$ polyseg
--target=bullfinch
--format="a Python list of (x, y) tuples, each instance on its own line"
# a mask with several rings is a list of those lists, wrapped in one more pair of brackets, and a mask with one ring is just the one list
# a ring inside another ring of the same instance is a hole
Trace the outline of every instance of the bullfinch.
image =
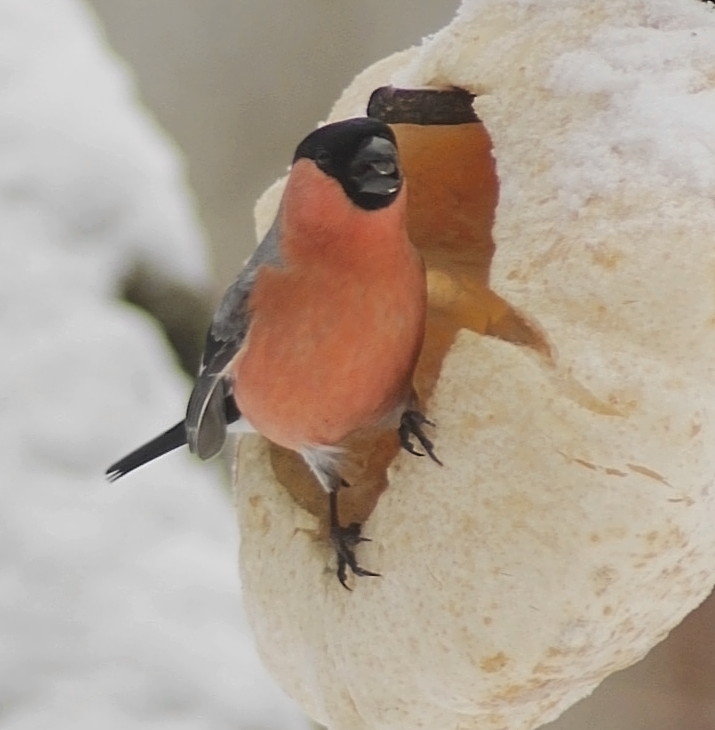
[(357, 576), (380, 575), (359, 567), (353, 551), (363, 538), (358, 523), (340, 526), (337, 493), (346, 483), (341, 477), (341, 442), (358, 429), (380, 426), (397, 428), (402, 447), (422, 456), (412, 443), (413, 436), (436, 463), (440, 463), (422, 426), (432, 425), (419, 410), (411, 379), (423, 341), (426, 309), (426, 282), (423, 262), (408, 238), (406, 227), (406, 189), (399, 164), (395, 135), (385, 123), (369, 118), (355, 118), (320, 127), (298, 145), (275, 222), (221, 301), (208, 330), (202, 361), (183, 421), (109, 467), (107, 477), (113, 481), (149, 461), (184, 444), (203, 460), (221, 451), (229, 423), (257, 431), (275, 443), (299, 453), (329, 497), (330, 537), (337, 554), (337, 577), (346, 588), (347, 566)]

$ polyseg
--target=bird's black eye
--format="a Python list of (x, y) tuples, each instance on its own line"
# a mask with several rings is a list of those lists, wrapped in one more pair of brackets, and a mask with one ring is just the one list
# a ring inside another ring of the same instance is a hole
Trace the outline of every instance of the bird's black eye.
[(326, 168), (329, 165), (330, 159), (329, 153), (323, 149), (318, 149), (315, 154), (315, 161), (318, 167), (322, 169)]

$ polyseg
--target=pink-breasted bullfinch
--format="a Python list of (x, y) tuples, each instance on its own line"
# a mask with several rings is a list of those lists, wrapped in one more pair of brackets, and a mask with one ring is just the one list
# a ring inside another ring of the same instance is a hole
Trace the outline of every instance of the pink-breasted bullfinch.
[(317, 128), (299, 144), (275, 221), (233, 285), (226, 291), (209, 328), (199, 374), (189, 400), (185, 420), (112, 465), (106, 472), (111, 481), (184, 443), (203, 460), (221, 451), (229, 424), (237, 421), (280, 445), (298, 452), (329, 496), (331, 539), (337, 553), (339, 581), (346, 587), (347, 566), (356, 576), (378, 575), (358, 566), (353, 550), (361, 540), (360, 525), (340, 526), (336, 494), (345, 483), (340, 476), (341, 442), (356, 430), (374, 426), (397, 427), (402, 446), (416, 455), (411, 436), (439, 463), (422, 427), (428, 422), (418, 408), (411, 380), (423, 340), (426, 308), (426, 282), (423, 262), (406, 235), (406, 193), (393, 132), (386, 124), (370, 118), (355, 118)]

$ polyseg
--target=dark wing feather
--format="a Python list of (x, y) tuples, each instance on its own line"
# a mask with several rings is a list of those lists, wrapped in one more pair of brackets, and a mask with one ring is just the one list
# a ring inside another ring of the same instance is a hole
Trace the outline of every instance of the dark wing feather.
[(250, 314), (248, 303), (259, 268), (263, 265), (280, 266), (282, 262), (280, 255), (279, 232), (277, 219), (236, 280), (227, 290), (217, 309), (208, 332), (200, 372), (190, 398), (185, 419), (187, 442), (191, 451), (203, 459), (210, 458), (222, 448), (226, 436), (227, 414), (225, 404), (231, 395), (231, 384), (226, 369), (240, 349), (250, 326)]

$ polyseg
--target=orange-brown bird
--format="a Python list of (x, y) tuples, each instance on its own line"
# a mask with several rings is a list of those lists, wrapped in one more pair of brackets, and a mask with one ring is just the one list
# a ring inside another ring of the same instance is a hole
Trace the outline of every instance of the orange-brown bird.
[(426, 282), (423, 262), (406, 235), (406, 193), (393, 132), (386, 124), (370, 118), (355, 118), (318, 128), (298, 145), (275, 222), (221, 302), (209, 328), (200, 371), (189, 401), (185, 420), (111, 466), (106, 473), (111, 481), (184, 443), (203, 460), (221, 451), (230, 422), (257, 431), (272, 441), (299, 453), (329, 496), (332, 541), (337, 553), (339, 581), (346, 587), (347, 566), (357, 576), (379, 575), (359, 567), (353, 551), (362, 538), (359, 525), (340, 526), (336, 494), (344, 483), (340, 475), (341, 443), (354, 431), (373, 426), (397, 427), (403, 448), (417, 455), (411, 436), (439, 463), (423, 427), (428, 422), (417, 406), (411, 379), (423, 340), (426, 306)]

